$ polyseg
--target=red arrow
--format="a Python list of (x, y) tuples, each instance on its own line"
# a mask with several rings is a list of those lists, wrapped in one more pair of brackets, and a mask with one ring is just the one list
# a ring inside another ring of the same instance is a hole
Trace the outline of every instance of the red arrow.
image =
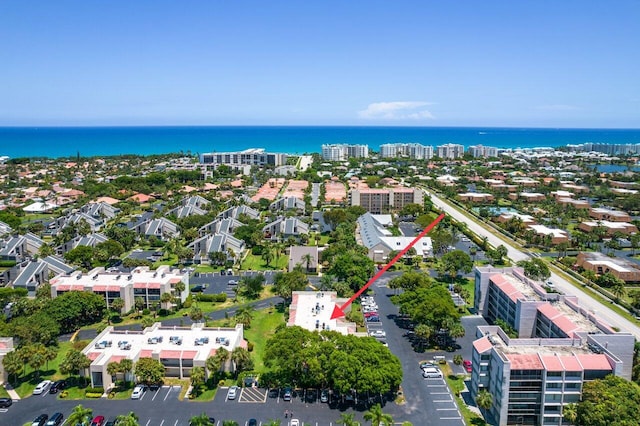
[(442, 213), (431, 223), (408, 245), (389, 262), (346, 302), (341, 306), (335, 305), (334, 309), (330, 318), (331, 319), (339, 318), (345, 316), (344, 309), (348, 306), (358, 297), (374, 282), (404, 255), (422, 238), (436, 226), (444, 217), (444, 213)]

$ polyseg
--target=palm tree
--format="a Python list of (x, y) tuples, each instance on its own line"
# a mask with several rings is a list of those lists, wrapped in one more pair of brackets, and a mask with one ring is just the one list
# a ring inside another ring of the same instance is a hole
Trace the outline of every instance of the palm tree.
[(67, 419), (67, 423), (71, 425), (77, 425), (88, 426), (91, 421), (93, 412), (92, 408), (86, 408), (81, 405), (77, 405), (73, 410)]
[(191, 386), (192, 384), (194, 394), (198, 396), (200, 387), (204, 382), (205, 380), (205, 371), (203, 367), (196, 366), (192, 368), (191, 373)]
[(574, 424), (577, 418), (577, 404), (575, 403), (571, 403), (564, 406), (563, 406), (562, 410), (562, 414), (564, 418), (565, 419), (571, 423)]
[(115, 381), (115, 376), (116, 378), (117, 373), (121, 372), (121, 367), (119, 362), (109, 362), (107, 366), (107, 372), (111, 377), (112, 375), (112, 381)]
[(7, 353), (4, 357), (2, 361), (3, 366), (8, 375), (14, 375), (14, 383), (19, 376), (19, 373), (23, 370), (24, 366), (23, 361), (20, 356), (16, 351), (12, 351)]
[(220, 347), (213, 356), (209, 357), (206, 361), (206, 367), (209, 375), (214, 374), (219, 371), (228, 360), (230, 356), (229, 350), (228, 352), (224, 347)]
[(44, 365), (46, 361), (45, 356), (45, 350), (46, 350), (45, 346), (40, 343), (38, 343), (29, 346), (30, 357), (28, 363), (33, 369), (36, 373), (36, 378), (39, 378), (40, 372), (40, 368)]
[(274, 260), (274, 255), (272, 249), (268, 246), (263, 248), (263, 251), (261, 257), (265, 262), (265, 264), (268, 268), (273, 258)]
[(251, 306), (247, 306), (240, 308), (236, 311), (235, 316), (237, 322), (242, 323), (244, 327), (249, 328), (252, 320), (255, 309)]
[(617, 280), (614, 285), (610, 288), (611, 293), (613, 294), (616, 299), (616, 302), (619, 302), (620, 299), (624, 297), (627, 293), (625, 285), (625, 282), (621, 280)]
[(46, 364), (46, 368), (48, 371), (48, 365), (49, 361), (52, 361), (56, 359), (58, 352), (58, 347), (49, 346), (44, 348), (43, 354)]
[(191, 417), (189, 423), (189, 425), (194, 426), (210, 426), (213, 424), (209, 421), (209, 417), (207, 414), (203, 413), (200, 415)]
[(370, 410), (364, 413), (364, 419), (368, 421), (373, 425), (377, 426), (381, 425), (388, 426), (393, 426), (393, 421), (392, 416), (383, 412), (379, 403), (370, 408)]
[(120, 360), (119, 365), (120, 363), (120, 371), (124, 373), (124, 380), (126, 384), (128, 376), (128, 375), (131, 371), (133, 368), (133, 362), (132, 360), (128, 358), (123, 358), (125, 359)]
[(138, 417), (135, 413), (132, 411), (125, 415), (118, 415), (116, 418), (116, 426), (139, 426)]
[(115, 312), (119, 314), (121, 314), (123, 309), (125, 305), (124, 300), (118, 297), (114, 299), (111, 303), (110, 308)]
[(166, 292), (162, 294), (160, 298), (161, 303), (165, 306), (165, 310), (169, 308), (169, 304), (173, 299), (173, 295), (172, 297), (171, 293)]
[(419, 338), (421, 339), (420, 343), (422, 347), (431, 336), (432, 332), (432, 328), (425, 324), (418, 324), (415, 328), (415, 335)]
[(313, 256), (309, 253), (307, 253), (302, 256), (302, 260), (305, 262), (307, 274), (309, 271), (309, 267), (312, 261), (315, 260)]
[(360, 426), (360, 423), (354, 419), (354, 414), (352, 413), (342, 413), (336, 423), (345, 426)]
[(231, 353), (231, 358), (235, 365), (236, 374), (242, 371), (249, 370), (253, 368), (253, 360), (252, 360), (249, 352), (244, 348), (240, 347), (235, 347)]
[(488, 410), (492, 407), (493, 403), (493, 396), (488, 391), (484, 390), (481, 390), (476, 397), (476, 403), (480, 409)]

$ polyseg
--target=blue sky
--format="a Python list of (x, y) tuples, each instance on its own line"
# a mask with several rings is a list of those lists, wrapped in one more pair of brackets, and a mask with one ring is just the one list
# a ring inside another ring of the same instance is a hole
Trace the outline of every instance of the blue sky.
[(126, 1), (2, 0), (0, 8), (0, 125), (203, 125), (387, 125), (569, 127), (640, 127), (640, 38), (637, 31), (640, 20), (639, 0), (593, 1), (328, 1)]

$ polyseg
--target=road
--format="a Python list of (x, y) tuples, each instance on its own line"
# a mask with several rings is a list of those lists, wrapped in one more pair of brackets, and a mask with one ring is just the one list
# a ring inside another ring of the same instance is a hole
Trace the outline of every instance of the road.
[(315, 208), (318, 204), (321, 186), (321, 184), (319, 183), (312, 183), (311, 196), (311, 205)]
[[(565, 294), (578, 296), (579, 304), (588, 310), (596, 313), (601, 319), (624, 332), (628, 332), (634, 335), (640, 341), (640, 327), (623, 317), (582, 290), (555, 273), (551, 272), (551, 280), (559, 290)], [(522, 260), (531, 260), (530, 256), (503, 240), (483, 225), (479, 223), (472, 217), (462, 212), (441, 198), (429, 191), (426, 192), (431, 198), (433, 204), (456, 220), (465, 223), (470, 230), (482, 237), (486, 237), (489, 243), (495, 247), (502, 244), (508, 249), (508, 258), (515, 262)]]

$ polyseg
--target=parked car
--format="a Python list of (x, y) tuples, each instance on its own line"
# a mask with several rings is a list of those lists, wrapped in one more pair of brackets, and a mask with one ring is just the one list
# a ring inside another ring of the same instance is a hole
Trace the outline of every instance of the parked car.
[(195, 285), (195, 286), (190, 289), (190, 290), (192, 293), (196, 293), (203, 292), (204, 290), (204, 286), (202, 285)]
[(430, 362), (425, 361), (420, 363), (420, 367), (421, 369), (430, 368), (434, 368), (438, 367), (434, 364)]
[(46, 426), (57, 426), (61, 425), (64, 417), (62, 413), (59, 412), (55, 412), (49, 419), (46, 424)]
[(104, 426), (115, 426), (116, 422), (116, 419), (114, 418), (110, 418), (105, 424)]
[(248, 421), (248, 426), (257, 426), (258, 424), (256, 419), (254, 418), (253, 418)]
[(367, 312), (363, 313), (363, 316), (366, 318), (374, 316), (379, 316), (377, 312), (375, 311), (371, 311), (373, 312)]
[(230, 400), (235, 400), (236, 396), (237, 398), (238, 387), (237, 386), (233, 386), (228, 389), (227, 399)]
[(134, 387), (134, 388), (131, 395), (131, 399), (140, 399), (143, 395), (145, 390), (143, 385), (138, 385)]
[(90, 426), (103, 426), (105, 421), (105, 417), (100, 415), (95, 417), (94, 418), (91, 423)]
[(226, 272), (224, 269), (220, 271), (220, 275), (223, 276), (227, 275), (226, 274)]
[(51, 394), (55, 394), (59, 391), (64, 389), (66, 386), (66, 381), (64, 380), (58, 380), (54, 382), (53, 383), (49, 389), (49, 393)]
[(464, 360), (463, 363), (463, 365), (466, 371), (470, 373), (472, 372), (472, 364), (470, 360)]
[(44, 380), (37, 385), (33, 391), (33, 395), (38, 395), (43, 393), (50, 386), (52, 382), (49, 380)]
[(424, 368), (422, 374), (423, 378), (428, 378), (426, 379), (433, 378), (443, 378), (443, 374), (442, 373), (439, 369), (435, 368)]
[(380, 320), (379, 316), (377, 316), (373, 315), (375, 316), (370, 316), (365, 318), (367, 322), (380, 322)]
[(299, 420), (297, 419), (291, 419), (290, 424), (290, 426), (300, 426)]
[(386, 332), (382, 330), (374, 330), (369, 333), (370, 336), (375, 337), (386, 337)]
[(290, 388), (285, 388), (283, 396), (283, 401), (291, 401), (292, 397), (292, 389)]
[(228, 285), (237, 285), (238, 283), (238, 281), (233, 279), (228, 281)]
[(40, 415), (36, 417), (32, 423), (32, 426), (44, 426), (46, 423), (48, 419), (48, 415), (46, 414), (40, 414)]
[(4, 398), (0, 398), (0, 407), (3, 408), (7, 408), (11, 406), (12, 404), (12, 399), (10, 398), (2, 397)]
[(325, 389), (321, 391), (320, 397), (320, 401), (323, 403), (327, 403), (329, 400), (329, 394), (328, 390)]

